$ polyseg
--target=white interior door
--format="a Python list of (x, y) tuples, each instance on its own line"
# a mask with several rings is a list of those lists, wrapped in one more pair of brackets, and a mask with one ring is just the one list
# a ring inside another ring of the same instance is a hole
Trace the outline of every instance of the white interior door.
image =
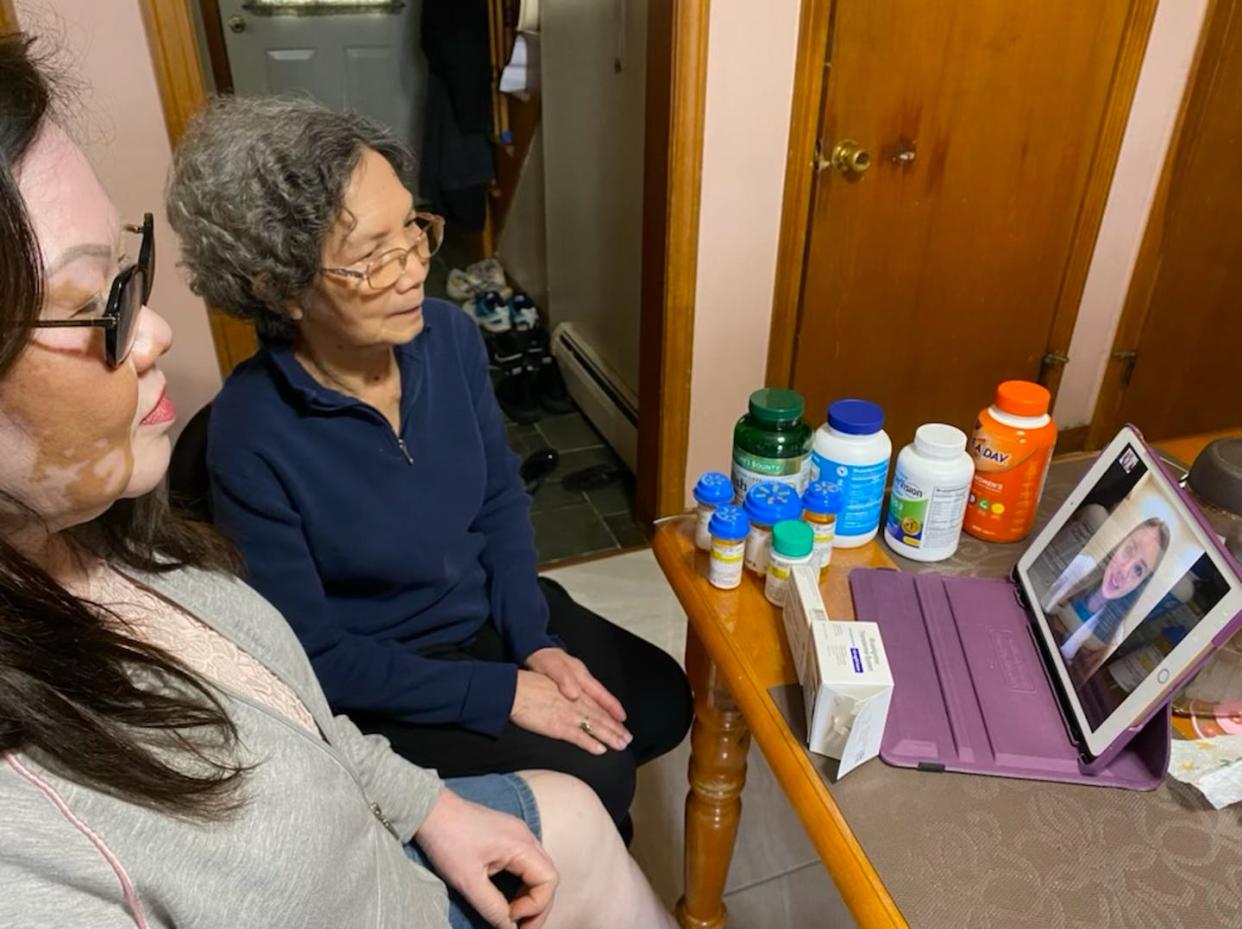
[(292, 0), (221, 0), (219, 6), (235, 93), (242, 95), (307, 93), (333, 109), (358, 111), (387, 125), (416, 151), (420, 148), (426, 93), (426, 64), (421, 49), (419, 29), (422, 0), (396, 0), (392, 2), (303, 2)]

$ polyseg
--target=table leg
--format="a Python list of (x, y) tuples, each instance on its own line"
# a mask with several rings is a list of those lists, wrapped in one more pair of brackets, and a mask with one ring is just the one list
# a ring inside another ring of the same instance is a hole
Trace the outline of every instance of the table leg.
[(745, 782), (750, 733), (714, 663), (710, 659), (692, 628), (688, 630), (686, 659), (695, 705), (689, 777), (690, 788), (685, 807), (685, 892), (675, 911), (681, 929), (722, 929), (726, 920), (723, 892), (732, 857), (741, 807), (741, 795)]

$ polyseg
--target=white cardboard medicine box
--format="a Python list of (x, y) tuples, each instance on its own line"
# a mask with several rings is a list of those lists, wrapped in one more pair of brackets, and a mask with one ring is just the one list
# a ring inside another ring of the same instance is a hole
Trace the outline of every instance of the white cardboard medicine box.
[(861, 621), (830, 621), (818, 589), (818, 569), (808, 566), (794, 567), (783, 611), (784, 626), (804, 697), (810, 751), (839, 759), (838, 778), (879, 753), (892, 693), (893, 681), (877, 624)]

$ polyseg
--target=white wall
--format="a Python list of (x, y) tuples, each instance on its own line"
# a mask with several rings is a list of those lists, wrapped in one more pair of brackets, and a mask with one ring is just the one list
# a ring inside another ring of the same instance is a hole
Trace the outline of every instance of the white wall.
[[(759, 17), (748, 0), (713, 0), (711, 7), (688, 459), (686, 493), (701, 470), (729, 468), (732, 423), (744, 412), (749, 391), (764, 384), (800, 8), (800, 0), (770, 0)], [(1062, 429), (1085, 423), (1090, 418), (1158, 178), (1203, 17), (1206, 0), (1161, 0), (1089, 275), (1055, 412)]]
[(638, 392), (647, 1), (643, 0), (543, 0), (539, 5), (548, 305), (551, 323), (571, 322), (616, 378), (635, 396)]
[(536, 129), (519, 177), (512, 201), (496, 246), (496, 252), (511, 280), (522, 287), (541, 308), (548, 305), (546, 238), (546, 212), (543, 133), (541, 127)]
[(176, 265), (180, 246), (164, 218), (163, 187), (172, 156), (137, 0), (17, 0), (19, 24), (27, 32), (45, 37), (50, 45), (61, 48), (61, 64), (78, 86), (75, 100), (69, 101), (70, 131), (82, 145), (124, 220), (137, 223), (146, 211), (156, 216), (157, 273), (150, 305), (167, 319), (174, 330), (175, 344), (161, 365), (169, 380), (170, 394), (178, 407), (180, 426), (218, 391), (221, 381), (204, 304), (189, 291)]

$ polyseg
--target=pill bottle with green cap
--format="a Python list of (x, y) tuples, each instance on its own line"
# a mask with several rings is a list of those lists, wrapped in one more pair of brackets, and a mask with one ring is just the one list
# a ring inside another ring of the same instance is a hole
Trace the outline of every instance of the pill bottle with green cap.
[(795, 391), (781, 388), (761, 388), (750, 395), (747, 414), (740, 418), (734, 429), (732, 460), (732, 476), (736, 500), (742, 502), (751, 488), (760, 482), (773, 481), (790, 485), (801, 495), (805, 487), (814, 432), (803, 418), (805, 404), (801, 395)]
[(800, 519), (779, 521), (772, 529), (771, 548), (765, 583), (765, 597), (775, 605), (783, 607), (791, 571), (795, 566), (811, 563), (813, 556), (814, 534), (809, 526)]
[(750, 530), (745, 553), (746, 568), (761, 576), (765, 576), (768, 563), (772, 527), (777, 523), (784, 520), (798, 519), (801, 514), (801, 500), (794, 487), (776, 482), (763, 482), (752, 487), (746, 497), (744, 508), (750, 523)]
[(709, 583), (718, 588), (731, 589), (739, 586), (742, 578), (746, 543), (750, 528), (749, 521), (741, 507), (727, 504), (716, 508), (709, 522), (709, 531), (711, 543), (708, 572)]

